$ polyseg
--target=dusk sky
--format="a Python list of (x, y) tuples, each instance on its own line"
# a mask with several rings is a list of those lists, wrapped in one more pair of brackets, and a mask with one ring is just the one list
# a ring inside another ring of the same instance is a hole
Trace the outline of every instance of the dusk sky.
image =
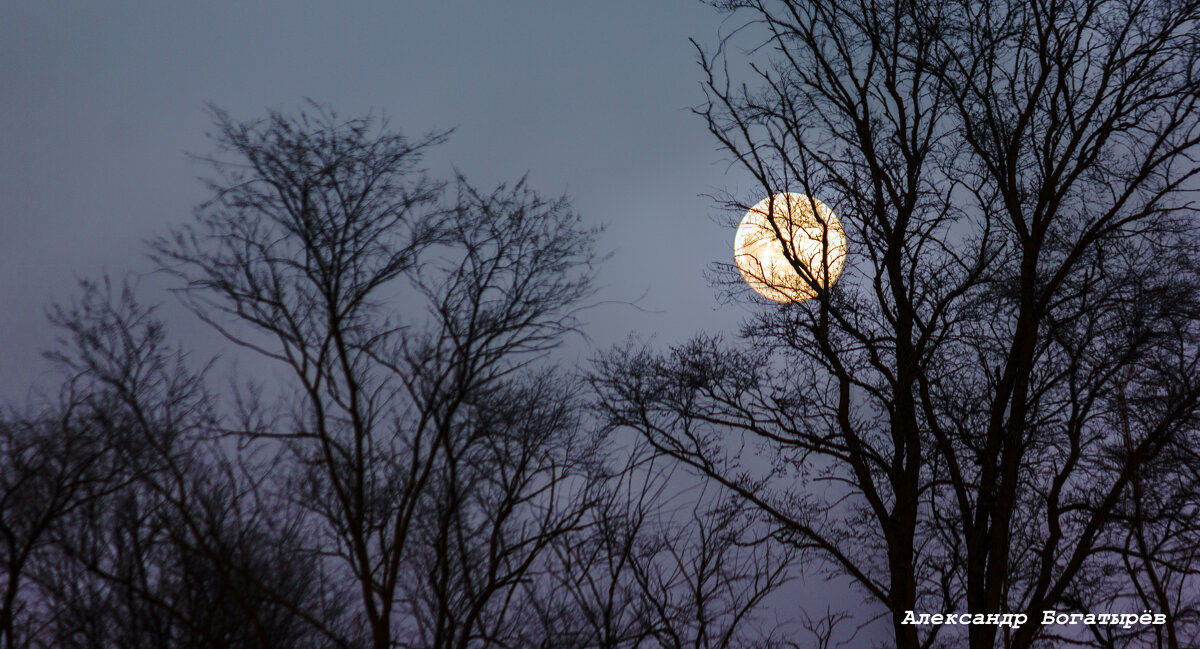
[[(156, 637), (242, 647), (227, 637), (308, 646), (643, 646), (691, 636), (713, 643), (727, 622), (735, 646), (885, 646), (1058, 647), (1072, 637), (1110, 646), (1200, 646), (1200, 204), (1196, 202), (1200, 143), (1200, 2), (992, 3), (775, 1), (722, 13), (703, 0), (148, 1), (18, 0), (0, 3), (0, 563), (0, 646), (163, 645)], [(352, 156), (286, 121), (302, 112), (371, 119), (412, 138), (453, 131), (422, 163), (454, 208), (456, 172), (482, 195), (521, 180), (548, 201), (564, 196), (599, 237), (595, 295), (577, 312), (576, 233), (551, 214), (492, 219), (487, 200), (445, 219), (465, 236), (422, 239), (418, 267), (395, 244), (397, 226), (370, 196), (396, 187), (369, 174), (384, 157)], [(79, 310), (63, 318), (84, 332), (57, 369), (45, 356), (60, 336), (46, 314), (83, 296), (79, 282), (133, 283), (202, 381), (169, 362), (152, 329)], [(209, 241), (158, 246), (186, 272), (156, 272), (148, 242), (175, 233), (212, 194), (201, 179), (263, 151), (286, 151), (284, 170), (245, 182), (225, 175)], [(223, 156), (209, 137), (215, 113), (242, 124), (281, 114), (279, 132), (303, 134), (302, 146), (249, 145)], [(706, 101), (699, 46), (712, 73), (710, 122), (762, 181), (735, 165), (695, 109)], [(742, 272), (763, 298), (729, 269), (740, 211), (765, 199), (772, 227), (752, 212), (738, 241)], [(301, 228), (259, 223), (236, 212), (283, 204)], [(170, 291), (188, 281), (213, 303), (190, 312)], [(773, 273), (771, 261), (789, 270), (818, 269), (806, 284)], [(576, 321), (584, 331), (535, 362)], [(302, 167), (314, 141), (322, 164)], [(649, 352), (616, 349), (632, 336)], [(406, 291), (431, 266), (433, 281)], [(254, 194), (267, 182), (285, 198)]]
[[(751, 185), (730, 169), (701, 120), (688, 110), (704, 98), (691, 37), (711, 47), (723, 26), (721, 14), (693, 0), (564, 3), (526, 0), (510, 2), (211, 2), (207, 3), (95, 2), (5, 3), (0, 10), (0, 102), (0, 197), (0, 401), (19, 403), (47, 370), (39, 352), (54, 341), (45, 319), (46, 305), (74, 297), (76, 278), (121, 277), (150, 272), (144, 241), (186, 221), (206, 193), (197, 178), (205, 169), (185, 154), (209, 152), (207, 102), (242, 120), (258, 118), (271, 108), (295, 109), (307, 98), (329, 105), (343, 116), (385, 115), (393, 127), (415, 137), (434, 129), (456, 128), (451, 140), (426, 160), (433, 175), (449, 179), (455, 167), (483, 188), (529, 175), (530, 186), (547, 195), (568, 194), (588, 223), (607, 225), (601, 247), (614, 254), (600, 271), (601, 300), (636, 300), (644, 309), (606, 305), (586, 319), (594, 344), (602, 349), (634, 332), (666, 345), (701, 330), (733, 332), (747, 308), (719, 302), (703, 275), (707, 265), (730, 257), (733, 232), (710, 193), (723, 190), (746, 193)], [(166, 280), (150, 276), (140, 281), (143, 300), (162, 303), (174, 337), (206, 354), (222, 350), (211, 333), (189, 318), (161, 290)]]

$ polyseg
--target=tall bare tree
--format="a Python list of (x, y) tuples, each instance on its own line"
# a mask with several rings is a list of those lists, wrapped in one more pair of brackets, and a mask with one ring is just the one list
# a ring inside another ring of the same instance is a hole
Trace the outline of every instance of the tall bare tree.
[[(743, 330), (744, 348), (704, 336), (665, 355), (632, 347), (603, 357), (596, 380), (612, 422), (637, 428), (654, 446), (724, 486), (769, 518), (790, 543), (822, 553), (830, 572), (848, 577), (889, 619), (895, 647), (1053, 645), (1065, 638), (1102, 645), (1111, 639), (1172, 647), (1195, 645), (1196, 555), (1190, 551), (1199, 495), (1195, 483), (1200, 391), (1200, 232), (1191, 198), (1197, 172), (1200, 4), (1170, 1), (831, 2), (735, 0), (713, 4), (745, 20), (713, 53), (700, 50), (708, 101), (697, 110), (738, 169), (756, 180), (752, 197), (728, 196), (728, 206), (742, 212), (765, 195), (796, 191), (828, 203), (848, 227), (849, 255), (843, 277), (832, 287), (808, 281), (814, 300), (760, 309)], [(1166, 624), (1134, 627), (1040, 625), (1042, 611), (1139, 613), (1148, 608), (1167, 615)], [(980, 625), (905, 624), (909, 612), (985, 614)], [(732, 433), (763, 441), (761, 457), (724, 442)], [(1018, 629), (988, 621), (996, 613), (1024, 613), (1030, 620)], [(793, 254), (788, 259), (807, 280), (818, 278)]]
[(373, 647), (415, 646), (442, 647), (507, 646), (522, 581), (553, 539), (573, 528), (588, 504), (593, 458), (567, 382), (542, 367), (541, 359), (577, 326), (576, 313), (590, 293), (595, 231), (584, 227), (565, 199), (545, 200), (520, 182), (485, 194), (458, 177), (453, 198), (419, 169), (422, 153), (445, 139), (441, 133), (413, 141), (369, 119), (344, 120), (316, 106), (295, 116), (273, 113), (265, 119), (239, 124), (218, 111), (211, 201), (198, 209), (196, 222), (155, 244), (160, 263), (187, 283), (181, 294), (195, 312), (235, 342), (288, 369), (289, 378), (279, 389), (284, 413), (239, 432), (245, 439), (281, 443), (292, 457), (278, 482), (313, 531), (308, 552), (349, 579)]

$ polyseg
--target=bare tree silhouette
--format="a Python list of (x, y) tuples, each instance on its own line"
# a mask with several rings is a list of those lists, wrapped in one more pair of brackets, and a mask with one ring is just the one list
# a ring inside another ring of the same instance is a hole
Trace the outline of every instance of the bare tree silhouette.
[(58, 422), (63, 436), (104, 441), (107, 480), (93, 483), (47, 532), (47, 547), (30, 574), (37, 587), (36, 600), (53, 613), (43, 620), (43, 632), (31, 635), (31, 646), (80, 647), (310, 647), (335, 645), (325, 631), (334, 617), (317, 605), (324, 585), (303, 555), (296, 556), (294, 521), (259, 501), (255, 473), (238, 455), (221, 448), (214, 396), (204, 386), (204, 373), (189, 370), (183, 352), (168, 345), (163, 328), (150, 309), (139, 304), (128, 286), (117, 292), (108, 284), (84, 283), (82, 297), (70, 306), (53, 309), (51, 320), (67, 334), (52, 356), (72, 379), (71, 413)]
[(158, 260), (188, 283), (182, 295), (195, 312), (231, 339), (290, 370), (285, 395), (292, 405), (279, 418), (241, 432), (248, 440), (281, 442), (292, 456), (285, 489), (313, 527), (311, 555), (339, 569), (350, 580), (373, 646), (455, 647), (506, 645), (518, 619), (522, 581), (555, 538), (576, 526), (591, 499), (592, 444), (576, 412), (578, 389), (538, 361), (579, 325), (575, 314), (591, 291), (594, 231), (584, 227), (565, 200), (545, 200), (521, 183), (483, 194), (458, 177), (456, 202), (443, 206), (444, 185), (427, 180), (418, 165), (423, 151), (445, 139), (443, 133), (412, 141), (366, 119), (340, 120), (333, 112), (318, 108), (294, 117), (276, 113), (261, 121), (238, 123), (217, 112), (214, 199), (199, 210), (196, 223), (155, 244)]
[(660, 457), (636, 446), (606, 484), (602, 502), (589, 513), (589, 525), (558, 540), (547, 578), (533, 585), (545, 590), (531, 600), (549, 633), (539, 630), (536, 635), (550, 642), (544, 646), (616, 649), (647, 646), (654, 647), (722, 649), (785, 646), (779, 637), (786, 631), (780, 621), (763, 617), (770, 607), (761, 606), (788, 580), (794, 552), (755, 535), (763, 528), (735, 502), (700, 489), (681, 489)]
[(36, 573), (50, 546), (55, 528), (75, 511), (119, 485), (119, 476), (113, 467), (115, 450), (107, 440), (76, 413), (72, 395), (67, 394), (65, 401), (34, 416), (21, 416), (9, 412), (0, 423), (0, 550), (0, 561), (5, 577), (0, 606), (0, 641), (6, 649), (30, 646), (47, 616), (38, 593)]
[[(745, 347), (704, 336), (664, 354), (629, 346), (602, 357), (595, 380), (611, 423), (638, 429), (653, 446), (722, 485), (765, 516), (792, 545), (822, 553), (830, 571), (851, 579), (874, 607), (859, 618), (886, 611), (895, 647), (1026, 647), (1064, 642), (1181, 647), (1197, 643), (1195, 537), (1200, 348), (1197, 214), (1191, 200), (1199, 135), (1196, 21), (1200, 5), (1188, 2), (830, 2), (736, 0), (712, 4), (744, 19), (714, 53), (699, 50), (709, 100), (696, 110), (738, 168), (756, 181), (751, 198), (726, 197), (727, 206), (742, 211), (765, 195), (791, 191), (819, 198), (841, 216), (850, 247), (842, 279), (828, 290), (811, 280), (812, 300), (759, 311), (744, 329)], [(1165, 625), (1039, 625), (1048, 609), (1070, 612), (1164, 613)], [(984, 614), (983, 623), (958, 626), (905, 624), (908, 612)], [(986, 614), (1028, 614), (1020, 629), (987, 622)], [(725, 441), (745, 435), (765, 444), (759, 457)], [(734, 271), (722, 269), (734, 295), (747, 293)], [(791, 258), (802, 278), (816, 275)]]

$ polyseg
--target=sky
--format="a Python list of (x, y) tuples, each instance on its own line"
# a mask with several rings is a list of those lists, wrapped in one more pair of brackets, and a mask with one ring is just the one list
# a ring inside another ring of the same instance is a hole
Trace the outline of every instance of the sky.
[[(691, 38), (711, 47), (727, 24), (714, 9), (692, 0), (361, 2), (176, 2), (88, 1), (0, 3), (0, 285), (0, 404), (19, 406), (38, 397), (32, 386), (53, 389), (56, 377), (41, 355), (57, 335), (46, 323), (46, 307), (73, 299), (79, 279), (135, 278), (143, 301), (158, 302), (170, 335), (198, 357), (234, 356), (234, 350), (165, 293), (170, 280), (153, 273), (145, 242), (189, 220), (194, 206), (208, 197), (197, 177), (206, 170), (186, 155), (208, 153), (209, 103), (243, 121), (261, 117), (270, 109), (296, 109), (308, 98), (329, 105), (343, 116), (385, 115), (393, 127), (413, 136), (454, 127), (450, 142), (426, 158), (432, 175), (450, 179), (456, 167), (479, 187), (528, 176), (530, 186), (548, 196), (567, 194), (588, 224), (605, 225), (599, 248), (613, 254), (598, 272), (599, 300), (638, 303), (597, 307), (586, 319), (589, 339), (572, 350), (578, 363), (634, 334), (661, 349), (699, 332), (735, 334), (749, 307), (720, 300), (705, 278), (706, 267), (731, 260), (734, 230), (711, 194), (728, 191), (740, 194), (754, 185), (731, 168), (701, 120), (689, 110), (705, 98)], [(783, 597), (824, 605), (831, 595), (826, 584), (805, 595), (799, 583)], [(789, 617), (790, 604), (774, 612)]]
[(415, 136), (437, 129), (455, 128), (451, 141), (426, 158), (433, 175), (448, 179), (456, 168), (484, 188), (528, 174), (530, 186), (549, 196), (567, 194), (587, 222), (606, 226), (600, 248), (613, 254), (599, 272), (600, 300), (637, 301), (639, 307), (605, 306), (592, 311), (580, 359), (636, 333), (665, 346), (701, 330), (733, 333), (746, 308), (721, 302), (704, 277), (705, 267), (732, 255), (733, 232), (711, 193), (738, 188), (739, 179), (691, 107), (704, 100), (691, 39), (715, 45), (724, 17), (696, 0), (553, 2), (549, 0), (410, 2), (245, 2), (166, 3), (120, 1), (2, 3), (0, 13), (0, 303), (0, 404), (26, 401), (31, 385), (50, 380), (40, 352), (54, 343), (44, 313), (50, 303), (71, 301), (79, 279), (138, 277), (143, 300), (160, 303), (171, 334), (202, 354), (227, 352), (220, 341), (167, 296), (146, 255), (145, 241), (189, 220), (193, 207), (208, 196), (197, 179), (205, 169), (186, 154), (206, 154), (209, 102), (243, 121), (263, 116), (268, 109), (297, 109), (306, 97), (327, 104), (344, 116), (385, 115), (394, 128)]

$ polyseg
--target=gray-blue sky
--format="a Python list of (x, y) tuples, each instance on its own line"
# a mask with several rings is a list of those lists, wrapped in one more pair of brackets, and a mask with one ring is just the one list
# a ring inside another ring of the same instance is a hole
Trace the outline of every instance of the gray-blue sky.
[[(708, 263), (729, 254), (732, 232), (713, 222), (718, 209), (701, 194), (736, 184), (701, 121), (687, 110), (702, 99), (690, 36), (711, 44), (721, 24), (719, 14), (693, 0), (574, 2), (477, 0), (438, 2), (86, 2), (5, 3), (0, 10), (0, 197), (0, 397), (17, 400), (44, 369), (38, 351), (52, 341), (42, 313), (47, 302), (71, 298), (76, 277), (147, 272), (143, 240), (185, 220), (205, 192), (195, 178), (202, 171), (184, 152), (205, 152), (206, 101), (247, 120), (270, 108), (291, 108), (308, 96), (351, 116), (374, 110), (408, 134), (455, 126), (452, 141), (429, 159), (433, 172), (449, 177), (452, 163), (476, 183), (487, 185), (529, 173), (532, 186), (549, 194), (567, 192), (588, 221), (609, 224), (602, 244), (615, 253), (599, 275), (608, 299), (632, 299), (643, 294), (648, 313), (620, 307), (595, 311), (589, 330), (599, 345), (622, 339), (629, 331), (658, 334), (660, 343), (680, 339), (699, 328), (730, 331), (744, 312), (717, 303), (701, 272)], [(171, 318), (175, 334), (200, 340), (204, 331), (192, 322)]]
[[(43, 315), (47, 303), (71, 299), (77, 278), (148, 272), (143, 241), (189, 219), (193, 206), (207, 196), (196, 178), (204, 170), (184, 154), (207, 152), (205, 103), (211, 102), (240, 119), (253, 119), (269, 108), (294, 108), (306, 97), (328, 104), (347, 117), (374, 111), (410, 135), (454, 126), (451, 141), (428, 159), (433, 172), (448, 179), (454, 165), (479, 185), (515, 180), (528, 171), (531, 186), (548, 194), (567, 193), (587, 220), (608, 225), (601, 245), (614, 253), (599, 274), (605, 299), (626, 300), (642, 297), (643, 310), (613, 306), (592, 311), (587, 328), (596, 346), (605, 347), (634, 332), (663, 344), (684, 339), (698, 330), (733, 332), (747, 311), (718, 301), (702, 275), (707, 264), (730, 256), (733, 230), (719, 224), (722, 214), (705, 194), (747, 183), (732, 173), (702, 122), (687, 109), (703, 100), (691, 37), (712, 45), (722, 24), (720, 14), (694, 0), (616, 0), (593, 2), (541, 0), (341, 3), (232, 1), (189, 3), (75, 0), (0, 4), (0, 361), (0, 402), (23, 401), (30, 384), (48, 377), (39, 353), (54, 340)], [(172, 335), (205, 356), (223, 347), (215, 335), (153, 289), (142, 297), (163, 300)], [(824, 602), (830, 590), (824, 586), (796, 599)], [(775, 614), (786, 620), (794, 612), (786, 605)], [(164, 282), (150, 278), (142, 287), (159, 288)]]

